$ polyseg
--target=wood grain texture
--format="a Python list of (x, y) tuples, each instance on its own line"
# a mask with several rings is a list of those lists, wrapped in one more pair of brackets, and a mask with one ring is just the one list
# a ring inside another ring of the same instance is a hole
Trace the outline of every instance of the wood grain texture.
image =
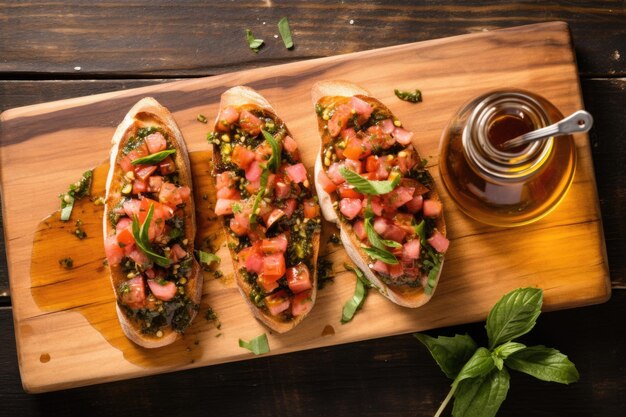
[[(320, 57), (444, 37), (546, 21), (563, 20), (571, 24), (581, 74), (588, 75), (610, 72), (615, 76), (626, 75), (626, 64), (624, 46), (626, 7), (621, 0), (582, 2), (530, 0), (518, 3), (474, 0), (460, 2), (452, 0), (363, 2), (359, 0), (333, 1), (236, 1), (236, 8), (231, 0), (174, 2), (163, 0), (146, 3), (138, 0), (121, 2), (76, 0), (71, 2), (0, 1), (0, 19), (4, 28), (0, 33), (0, 70), (18, 77), (31, 76), (82, 77), (86, 74), (96, 74), (102, 77), (139, 76), (200, 76), (223, 73), (252, 66), (264, 66), (300, 59)], [(275, 39), (277, 21), (284, 16), (289, 16), (295, 43), (294, 50), (286, 50), (280, 39)], [(250, 28), (256, 36), (265, 40), (266, 46), (257, 54), (250, 51), (244, 37), (245, 28)]]
[[(114, 127), (133, 103), (146, 94), (153, 95), (174, 113), (191, 151), (205, 149), (206, 126), (194, 121), (198, 113), (215, 115), (220, 92), (233, 85), (246, 83), (268, 97), (288, 124), (301, 148), (305, 165), (312, 167), (318, 143), (314, 114), (308, 103), (308, 92), (314, 80), (344, 77), (367, 87), (416, 133), (416, 145), (422, 155), (432, 155), (431, 165), (436, 175), (438, 137), (448, 119), (464, 101), (483, 92), (503, 85), (540, 91), (566, 114), (582, 107), (577, 75), (567, 27), (560, 22), (429, 42), (250, 71), (16, 109), (2, 114), (1, 156), (4, 211), (19, 358), (25, 387), (37, 391), (161, 372), (251, 357), (236, 347), (236, 338), (251, 338), (265, 330), (248, 316), (243, 303), (228, 285), (205, 287), (205, 293), (222, 303), (228, 335), (217, 339), (199, 324), (200, 357), (192, 364), (161, 366), (157, 357), (153, 367), (141, 368), (123, 359), (123, 353), (111, 346), (79, 314), (71, 312), (44, 313), (33, 300), (28, 277), (30, 250), (34, 228), (40, 219), (57, 206), (54, 196), (87, 167), (97, 164), (105, 157)], [(406, 310), (390, 304), (381, 296), (373, 295), (351, 325), (337, 326), (334, 337), (318, 337), (326, 323), (337, 323), (341, 306), (353, 291), (354, 277), (341, 273), (332, 289), (322, 291), (312, 315), (292, 334), (269, 337), (273, 354), (480, 320), (503, 292), (522, 285), (537, 285), (546, 289), (546, 309), (557, 309), (604, 301), (609, 295), (608, 277), (589, 145), (586, 136), (577, 137), (579, 167), (572, 190), (555, 213), (532, 225), (508, 231), (478, 224), (461, 215), (444, 194), (452, 244), (437, 293), (431, 302), (418, 310)], [(427, 100), (417, 106), (395, 100), (392, 88), (412, 88), (418, 83)], [(39, 363), (42, 348), (55, 357), (54, 361)], [(345, 257), (339, 249), (330, 256), (338, 266)], [(524, 253), (524, 257), (510, 258), (510, 253)], [(42, 174), (46, 179), (46, 187), (40, 187)]]

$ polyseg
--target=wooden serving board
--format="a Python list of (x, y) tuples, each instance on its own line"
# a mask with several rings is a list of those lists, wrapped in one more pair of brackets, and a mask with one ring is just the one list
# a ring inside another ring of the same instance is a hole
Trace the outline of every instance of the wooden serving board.
[[(333, 262), (336, 280), (320, 291), (314, 311), (298, 328), (284, 335), (274, 335), (253, 319), (234, 285), (229, 257), (224, 246), (219, 251), (225, 278), (215, 279), (207, 272), (200, 315), (181, 341), (160, 350), (145, 350), (134, 345), (123, 336), (115, 315), (113, 294), (101, 264), (102, 258), (99, 208), (86, 201), (73, 215), (84, 220), (88, 238), (82, 242), (69, 234), (50, 243), (43, 231), (36, 244), (49, 250), (33, 254), (35, 233), (42, 219), (59, 207), (58, 195), (84, 171), (105, 161), (114, 129), (133, 104), (144, 96), (153, 96), (172, 111), (186, 139), (194, 162), (195, 195), (203, 228), (210, 226), (211, 183), (206, 158), (208, 126), (195, 120), (199, 112), (212, 120), (216, 115), (220, 94), (231, 86), (245, 84), (266, 95), (288, 125), (300, 147), (305, 164), (311, 171), (319, 142), (315, 117), (309, 97), (312, 83), (325, 79), (346, 79), (362, 85), (391, 109), (415, 135), (415, 145), (423, 156), (430, 157), (430, 172), (439, 180), (437, 152), (440, 135), (451, 116), (466, 101), (489, 90), (510, 87), (532, 90), (548, 98), (566, 115), (583, 107), (573, 50), (567, 24), (556, 22), (461, 36), (135, 89), (36, 105), (10, 110), (1, 115), (0, 168), (7, 251), (19, 361), (24, 388), (30, 392), (41, 392), (251, 358), (252, 354), (238, 347), (238, 338), (249, 339), (268, 332), (271, 355), (483, 320), (494, 302), (509, 290), (526, 285), (544, 288), (546, 311), (603, 302), (610, 296), (609, 277), (588, 136), (577, 136), (578, 166), (573, 186), (562, 204), (544, 219), (529, 226), (505, 229), (482, 225), (461, 214), (440, 185), (451, 243), (437, 292), (426, 306), (413, 310), (396, 306), (374, 291), (350, 324), (340, 325), (341, 308), (354, 292), (355, 276), (344, 271), (345, 251), (322, 240), (322, 250)], [(425, 102), (416, 105), (397, 100), (392, 90), (421, 88)], [(222, 324), (221, 330), (202, 316), (209, 304), (216, 311)], [(70, 254), (76, 258), (73, 271), (64, 272), (57, 260)], [(99, 179), (94, 186), (94, 193), (103, 192)], [(59, 226), (51, 219), (48, 228)]]

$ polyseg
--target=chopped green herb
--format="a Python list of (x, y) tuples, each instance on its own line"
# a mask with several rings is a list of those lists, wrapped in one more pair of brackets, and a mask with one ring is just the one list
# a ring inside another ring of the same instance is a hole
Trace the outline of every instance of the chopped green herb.
[(61, 214), (60, 219), (63, 221), (67, 221), (70, 219), (75, 200), (80, 199), (89, 194), (92, 182), (93, 172), (91, 171), (85, 171), (82, 175), (80, 180), (70, 185), (67, 193), (58, 195), (61, 200)]
[(73, 260), (71, 257), (67, 257), (59, 260), (59, 264), (66, 269), (72, 269), (73, 267)]
[(221, 323), (217, 315), (213, 309), (209, 306), (208, 305), (207, 311), (205, 317), (207, 321), (212, 322), (213, 322), (218, 330), (221, 329)]
[(239, 338), (239, 346), (249, 350), (256, 355), (264, 354), (270, 351), (268, 340), (265, 333), (247, 342)]
[(405, 91), (395, 89), (394, 92), (397, 97), (402, 100), (405, 101), (413, 103), (417, 103), (422, 101), (422, 94), (420, 90), (416, 88), (415, 92)]
[(198, 259), (200, 263), (204, 266), (209, 267), (214, 262), (219, 264), (221, 260), (218, 256), (212, 253), (209, 253), (199, 250), (197, 252)]
[(151, 164), (163, 161), (168, 156), (175, 153), (177, 151), (174, 149), (169, 149), (159, 152), (155, 153), (145, 157), (139, 158), (131, 162), (133, 165), (144, 164)]
[(317, 286), (318, 290), (323, 288), (328, 283), (334, 281), (334, 275), (332, 267), (332, 262), (325, 258), (319, 257), (317, 264)]
[(205, 124), (207, 123), (207, 119), (204, 115), (200, 114), (198, 114), (197, 117), (197, 121), (198, 121)]
[(251, 31), (247, 28), (245, 31), (247, 41), (250, 49), (252, 50), (256, 53), (258, 53), (260, 47), (263, 45), (264, 41), (261, 39), (257, 39), (253, 36)]
[(232, 205), (232, 207), (233, 213), (236, 214), (241, 213), (243, 208), (242, 209), (242, 204), (238, 202), (237, 202)]
[(293, 42), (289, 24), (287, 17), (284, 17), (279, 20), (278, 25), (279, 32), (282, 39), (286, 48), (289, 49), (293, 47)]
[(74, 231), (74, 233), (77, 237), (78, 239), (82, 240), (86, 238), (87, 236), (86, 232), (82, 229), (82, 222), (79, 218), (79, 220), (77, 220), (75, 224), (76, 228)]
[(383, 181), (369, 180), (352, 171), (342, 167), (340, 173), (350, 185), (354, 186), (355, 190), (361, 193), (371, 195), (377, 195), (386, 194), (394, 190), (400, 181), (400, 176), (398, 175), (391, 181), (387, 180)]
[(220, 270), (215, 270), (213, 273), (215, 279), (219, 279), (219, 278), (223, 277), (223, 272)]
[(272, 150), (272, 154), (270, 158), (267, 163), (267, 168), (273, 172), (275, 172), (281, 164), (281, 149), (280, 145), (277, 141), (272, 134), (264, 130), (262, 130), (263, 135), (265, 139), (269, 142)]
[(133, 235), (137, 245), (146, 255), (158, 265), (164, 267), (168, 267), (170, 264), (170, 260), (163, 256), (157, 254), (152, 250), (149, 238), (148, 233), (154, 210), (154, 204), (151, 204), (144, 222), (140, 227), (138, 218), (135, 214), (133, 217), (132, 228)]
[(341, 324), (345, 324), (352, 320), (358, 309), (361, 308), (367, 296), (367, 290), (372, 286), (365, 276), (362, 271), (348, 264), (344, 264), (345, 268), (355, 273), (357, 277), (355, 292), (351, 299), (345, 303), (342, 312)]

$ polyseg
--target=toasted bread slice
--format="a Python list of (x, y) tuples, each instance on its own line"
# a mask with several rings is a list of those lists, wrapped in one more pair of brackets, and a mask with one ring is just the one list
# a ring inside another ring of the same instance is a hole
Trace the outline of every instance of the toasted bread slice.
[[(316, 267), (319, 248), (321, 221), (318, 204), (314, 200), (313, 186), (300, 160), (297, 146), (286, 126), (266, 99), (249, 87), (237, 86), (223, 93), (215, 126), (213, 151), (214, 173), (217, 178), (218, 199), (215, 213), (222, 216), (232, 258), (237, 285), (244, 299), (255, 317), (271, 329), (279, 333), (287, 332), (299, 324), (313, 308), (317, 291), (317, 274)], [(260, 129), (268, 131), (278, 143), (282, 163), (273, 171), (269, 166), (269, 160), (275, 156), (271, 146)], [(269, 272), (269, 259), (278, 258), (278, 263), (285, 262), (276, 272)], [(293, 179), (287, 172), (297, 166), (298, 170)], [(264, 188), (261, 178), (267, 170), (267, 183)], [(272, 250), (274, 244), (283, 247)], [(259, 197), (262, 188), (266, 192)], [(256, 206), (258, 213), (253, 214)]]
[[(189, 157), (183, 137), (171, 113), (154, 99), (149, 97), (141, 100), (131, 108), (113, 136), (110, 157), (110, 167), (107, 178), (103, 228), (111, 282), (117, 301), (117, 314), (124, 333), (132, 341), (143, 347), (156, 348), (173, 343), (189, 325), (196, 314), (201, 299), (203, 278), (200, 268), (193, 255), (196, 225)], [(149, 235), (150, 249), (170, 263), (168, 267), (162, 258), (160, 266), (139, 247), (132, 232), (133, 217), (137, 216), (137, 225), (144, 223), (151, 205), (153, 213)], [(136, 158), (158, 154), (161, 150), (175, 151), (160, 162), (132, 164)]]
[[(312, 89), (312, 100), (318, 114), (318, 127), (322, 139), (320, 150), (315, 162), (315, 182), (322, 212), (326, 220), (336, 224), (340, 231), (341, 240), (348, 255), (385, 297), (399, 305), (413, 308), (421, 306), (432, 297), (443, 266), (443, 253), (435, 254), (437, 265), (434, 271), (427, 271), (428, 267), (424, 267), (425, 250), (433, 255), (429, 240), (420, 241), (419, 249), (421, 259), (408, 259), (412, 274), (407, 276), (408, 266), (391, 276), (383, 272), (393, 266), (377, 263), (381, 268), (373, 269), (377, 260), (369, 256), (363, 248), (372, 246), (363, 228), (359, 237), (353, 227), (359, 220), (358, 213), (352, 220), (342, 214), (340, 203), (341, 198), (334, 189), (338, 185), (328, 177), (328, 169), (336, 162), (342, 163), (343, 154), (340, 158), (335, 150), (349, 151), (345, 144), (353, 139), (343, 138), (334, 130), (335, 136), (331, 135), (329, 124), (336, 123), (333, 112), (341, 105), (353, 106), (352, 117), (354, 121), (346, 121), (345, 125), (338, 125), (342, 133), (349, 123), (360, 124), (354, 140), (364, 145), (358, 164), (364, 164), (369, 154), (378, 161), (379, 156), (390, 157), (392, 166), (399, 160), (399, 156), (402, 151), (416, 162), (413, 168), (408, 169), (402, 175), (419, 170), (419, 174), (428, 187), (418, 183), (414, 191), (421, 189), (419, 198), (440, 204), (440, 199), (431, 176), (423, 165), (408, 136), (403, 137), (404, 146), (395, 140), (394, 134), (382, 132), (388, 140), (394, 139), (388, 149), (371, 147), (371, 134), (360, 134), (366, 129), (382, 122), (382, 118), (397, 122), (386, 130), (390, 132), (400, 124), (385, 105), (374, 98), (364, 89), (348, 81), (323, 81), (315, 84)], [(447, 250), (446, 227), (442, 211), (439, 216), (428, 219), (429, 233), (438, 231)], [(360, 114), (354, 110), (351, 97), (356, 97), (361, 104), (367, 103), (374, 109), (371, 114), (372, 120), (368, 114), (359, 122)], [(403, 228), (406, 234), (399, 240), (421, 240), (412, 226)], [(417, 211), (413, 215), (413, 222), (421, 221), (424, 214)], [(397, 259), (407, 265), (401, 251), (394, 251)], [(387, 203), (380, 210), (394, 212)], [(406, 220), (406, 209), (397, 207)], [(329, 151), (332, 159), (326, 159)], [(374, 114), (380, 120), (374, 121)], [(387, 248), (389, 252), (393, 252), (392, 248)], [(334, 142), (344, 147), (335, 146)], [(363, 196), (363, 202), (368, 196)], [(381, 180), (387, 178), (375, 178)], [(407, 134), (411, 133), (403, 130)]]

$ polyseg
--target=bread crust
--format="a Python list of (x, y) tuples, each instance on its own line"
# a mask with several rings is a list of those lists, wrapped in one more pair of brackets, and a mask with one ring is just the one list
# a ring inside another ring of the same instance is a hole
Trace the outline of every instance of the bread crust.
[[(132, 107), (118, 127), (113, 135), (110, 156), (110, 166), (106, 182), (106, 191), (103, 224), (103, 234), (104, 238), (113, 233), (115, 229), (108, 219), (111, 211), (121, 199), (121, 178), (123, 174), (121, 168), (117, 163), (117, 159), (130, 136), (139, 128), (157, 125), (166, 131), (172, 145), (177, 151), (174, 156), (174, 161), (177, 168), (181, 186), (186, 184), (191, 190), (190, 202), (185, 206), (185, 236), (189, 241), (188, 250), (193, 253), (193, 245), (196, 228), (191, 169), (188, 153), (183, 137), (171, 113), (153, 98), (147, 97), (142, 99)], [(156, 348), (168, 345), (180, 338), (181, 334), (168, 326), (162, 329), (162, 337), (142, 333), (140, 327), (136, 321), (128, 317), (120, 305), (119, 284), (127, 279), (120, 267), (109, 266), (110, 280), (117, 300), (116, 309), (119, 321), (125, 335), (136, 344), (148, 348)], [(193, 258), (192, 263), (192, 269), (185, 285), (185, 294), (194, 304), (199, 305), (202, 296), (203, 278), (199, 263)], [(196, 314), (196, 309), (190, 313), (191, 317), (190, 323)]]
[[(350, 258), (380, 292), (384, 296), (396, 304), (411, 308), (417, 308), (429, 301), (436, 289), (436, 283), (430, 295), (425, 293), (423, 287), (413, 287), (406, 285), (393, 286), (385, 283), (368, 265), (368, 256), (361, 247), (361, 242), (353, 230), (350, 224), (340, 219), (333, 205), (333, 199), (323, 188), (319, 182), (318, 177), (319, 172), (323, 171), (322, 156), (322, 151), (330, 138), (324, 134), (324, 124), (318, 116), (318, 126), (321, 137), (320, 150), (316, 158), (315, 167), (315, 182), (322, 213), (327, 221), (334, 223), (340, 230), (340, 236), (345, 249)], [(365, 97), (391, 113), (385, 105), (371, 96), (369, 92), (359, 86), (348, 81), (337, 80), (317, 82), (312, 88), (312, 101), (314, 106), (324, 97), (335, 97), (339, 98), (357, 96)], [(443, 214), (436, 219), (436, 228), (446, 237), (446, 226)], [(439, 193), (433, 184), (429, 198), (440, 201)], [(439, 277), (443, 268), (443, 260), (435, 281), (438, 283)], [(424, 279), (423, 275), (420, 279)]]
[[(244, 266), (239, 263), (237, 253), (228, 245), (234, 267), (234, 273), (238, 289), (252, 313), (255, 317), (270, 329), (279, 333), (284, 333), (296, 327), (310, 312), (314, 306), (317, 292), (317, 267), (311, 271), (312, 291), (311, 295), (312, 303), (311, 309), (305, 314), (294, 317), (288, 321), (283, 321), (259, 308), (251, 301), (250, 296), (252, 288), (239, 272), (240, 268)], [(222, 94), (220, 102), (220, 113), (225, 107), (247, 108), (245, 109), (260, 108), (269, 113), (277, 120), (281, 120), (277, 115), (275, 110), (265, 98), (253, 89), (246, 86), (237, 86), (228, 90)], [(313, 234), (313, 253), (311, 264), (316, 267), (319, 252), (320, 232)], [(213, 154), (214, 166), (216, 166), (221, 162), (219, 146), (214, 144), (213, 147)], [(229, 233), (228, 226), (224, 225), (225, 233), (227, 237), (228, 243), (237, 244), (235, 238)], [(219, 113), (215, 123), (218, 123), (219, 117)], [(287, 133), (290, 134), (287, 128)]]

